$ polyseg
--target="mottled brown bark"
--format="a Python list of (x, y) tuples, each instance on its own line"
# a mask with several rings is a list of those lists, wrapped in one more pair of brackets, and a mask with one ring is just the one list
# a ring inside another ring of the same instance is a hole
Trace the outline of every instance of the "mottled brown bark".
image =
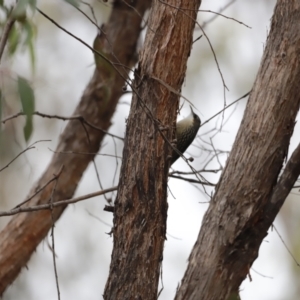
[(288, 150), (290, 138), (294, 128), (295, 120), (299, 108), (300, 98), (300, 32), (299, 28), (300, 12), (299, 2), (278, 0), (272, 20), (271, 29), (267, 42), (262, 61), (237, 137), (213, 198), (203, 220), (202, 227), (189, 259), (189, 265), (175, 299), (196, 299), (215, 300), (226, 299), (230, 296), (237, 295), (240, 284), (245, 278), (253, 262), (257, 258), (260, 245), (283, 202), (299, 174), (299, 147), (295, 152), (289, 164), (286, 172), (277, 183), (278, 177)]
[(166, 230), (167, 206), (167, 179), (172, 149), (166, 139), (171, 141), (173, 137), (178, 106), (178, 96), (170, 91), (165, 85), (161, 84), (159, 80), (167, 84), (179, 92), (185, 76), (187, 60), (192, 46), (192, 36), (200, 0), (188, 1), (179, 1), (171, 0), (163, 2), (157, 0), (153, 2), (148, 24), (148, 29), (138, 68), (135, 73), (135, 83), (136, 93), (134, 93), (130, 113), (127, 124), (126, 135), (118, 193), (115, 204), (113, 236), (114, 242), (109, 277), (105, 288), (104, 299), (108, 300), (143, 299), (157, 299), (157, 290)]
[[(86, 125), (84, 126), (78, 121), (71, 121), (67, 125), (59, 140), (58, 146), (50, 164), (45, 172), (31, 190), (30, 195), (52, 178), (54, 173), (58, 172), (62, 166), (64, 167), (57, 184), (54, 197), (54, 201), (71, 198), (74, 193), (83, 173), (94, 156), (90, 155), (62, 154), (63, 151), (84, 153), (86, 152), (95, 153), (99, 150), (100, 144), (104, 136), (103, 132), (94, 129)], [(22, 268), (27, 262), (39, 243), (44, 238), (51, 227), (51, 215), (49, 211), (42, 211), (31, 213), (24, 213), (13, 217), (9, 223), (0, 234), (0, 295), (17, 276)], [(134, 55), (136, 46), (140, 31), (141, 19), (145, 11), (150, 5), (150, 0), (130, 2), (129, 5), (123, 1), (116, 1), (109, 20), (103, 29), (104, 33), (98, 39), (97, 50), (104, 54), (115, 62), (132, 67), (131, 62)], [(117, 74), (111, 66), (97, 60), (97, 67), (91, 80), (84, 92), (80, 102), (74, 113), (76, 116), (81, 115), (90, 123), (105, 130), (109, 128), (111, 119), (119, 98), (122, 94), (123, 78)], [(35, 205), (48, 203), (53, 187), (52, 183), (26, 205)], [(53, 210), (55, 221), (59, 218), (66, 207), (60, 207)], [(123, 75), (126, 69), (116, 65)]]

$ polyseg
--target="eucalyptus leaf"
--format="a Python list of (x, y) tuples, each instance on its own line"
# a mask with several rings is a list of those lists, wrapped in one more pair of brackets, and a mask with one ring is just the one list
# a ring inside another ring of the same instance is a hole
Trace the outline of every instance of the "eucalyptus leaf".
[(14, 24), (9, 34), (8, 41), (8, 53), (11, 55), (13, 55), (16, 51), (20, 42), (20, 33), (18, 29), (16, 28), (16, 24)]
[(36, 34), (36, 29), (34, 25), (30, 20), (26, 20), (23, 24), (23, 33), (24, 31), (26, 35), (24, 44), (28, 49), (30, 57), (32, 69), (33, 71), (35, 68), (35, 53), (34, 42)]
[(18, 1), (15, 8), (14, 9), (12, 13), (14, 18), (18, 20), (20, 17), (21, 19), (25, 17), (26, 19), (26, 11), (27, 7), (29, 4), (30, 0), (20, 0), (22, 1)]
[(37, 2), (36, 0), (29, 0), (29, 5), (33, 11), (35, 10)]
[(28, 141), (32, 133), (33, 129), (32, 115), (34, 111), (35, 107), (35, 99), (33, 90), (30, 85), (28, 81), (24, 78), (22, 77), (18, 77), (18, 90), (23, 110), (23, 111), (26, 115), (26, 121), (23, 131), (24, 129), (24, 136), (26, 141)]

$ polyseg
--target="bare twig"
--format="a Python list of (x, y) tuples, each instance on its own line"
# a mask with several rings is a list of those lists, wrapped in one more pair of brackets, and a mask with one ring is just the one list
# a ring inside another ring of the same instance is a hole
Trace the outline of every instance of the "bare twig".
[(262, 277), (270, 279), (273, 279), (273, 277), (265, 275), (257, 271), (252, 267), (251, 270)]
[(94, 11), (92, 7), (89, 3), (86, 3), (82, 1), (82, 3), (88, 6), (91, 10), (94, 20), (88, 16), (85, 12), (78, 7), (76, 6), (72, 6), (76, 9), (86, 17), (91, 23), (95, 25), (98, 30), (101, 31), (101, 29), (99, 25), (98, 26), (97, 21), (95, 17)]
[(244, 95), (231, 103), (225, 107), (217, 113), (207, 120), (201, 124), (201, 127), (207, 123), (220, 114), (231, 106), (233, 105), (244, 98), (248, 96), (251, 92), (250, 90), (249, 92)]
[[(217, 14), (205, 22), (203, 22), (202, 27), (203, 28), (207, 26), (207, 24), (208, 24), (215, 20), (219, 15), (220, 14)], [(231, 1), (227, 3), (224, 7), (220, 8), (219, 13), (221, 13), (231, 5), (235, 2), (237, 1), (235, 0), (231, 0)]]
[(55, 153), (68, 154), (86, 155), (91, 155), (95, 156), (94, 155), (110, 157), (115, 158), (122, 159), (122, 157), (121, 156), (117, 156), (110, 154), (99, 153), (85, 152), (68, 151), (56, 151), (49, 148), (48, 148), (51, 152)]
[[(103, 187), (101, 182), (99, 173), (97, 167), (96, 162), (95, 164), (95, 160), (94, 157), (92, 161), (93, 163), (94, 168), (96, 175), (97, 179), (100, 189), (104, 190), (103, 189)], [(106, 194), (104, 194), (104, 197), (107, 202), (110, 203), (110, 199), (107, 198)]]
[(23, 150), (13, 159), (6, 165), (0, 169), (0, 172), (7, 168), (19, 157), (26, 152), (32, 149), (35, 149), (34, 145), (40, 142), (48, 142), (52, 140), (40, 140), (38, 141), (37, 141), (32, 144), (25, 149)]
[(195, 107), (190, 100), (185, 97), (179, 92), (177, 91), (172, 87), (162, 80), (152, 75), (151, 78), (156, 80), (165, 87), (171, 92), (187, 101), (191, 106), (195, 108)]
[(114, 55), (112, 51), (111, 54), (117, 59), (118, 63), (115, 63), (113, 62), (104, 55), (92, 47), (81, 39), (76, 36), (64, 28), (46, 14), (40, 10), (41, 9), (36, 8), (39, 13), (40, 13), (47, 19), (60, 29), (78, 41), (100, 57), (110, 64), (114, 70), (118, 73), (125, 82), (127, 84), (132, 87), (132, 84), (130, 83), (131, 79), (127, 77), (123, 76), (123, 75), (119, 69), (115, 66), (121, 66), (125, 69), (130, 69), (128, 70), (132, 71), (132, 69), (120, 63), (116, 57)]
[(114, 206), (110, 205), (105, 205), (104, 209), (103, 210), (108, 212), (112, 212), (113, 214), (114, 210)]
[[(17, 206), (14, 207), (17, 208), (23, 205), (29, 201), (39, 193), (43, 190), (52, 182), (56, 180), (57, 180), (57, 179), (59, 175), (53, 175), (55, 176), (51, 179), (44, 185), (35, 192), (35, 193), (25, 200), (17, 205)], [(61, 172), (57, 173), (60, 174), (60, 173)]]
[(58, 179), (63, 169), (63, 166), (62, 166), (58, 174), (54, 174), (54, 175), (56, 178), (56, 180), (52, 190), (50, 201), (51, 217), (52, 223), (51, 230), (52, 248), (52, 253), (54, 270), (56, 286), (58, 296), (58, 300), (60, 300), (60, 291), (58, 277), (56, 262), (55, 245), (54, 232), (55, 222), (53, 214), (53, 201), (56, 188), (58, 181)]
[(0, 217), (5, 216), (9, 216), (17, 214), (23, 212), (29, 212), (43, 210), (48, 210), (54, 207), (59, 207), (57, 206), (72, 204), (81, 201), (85, 200), (108, 193), (114, 191), (116, 191), (118, 187), (116, 186), (111, 188), (110, 188), (100, 191), (92, 193), (82, 196), (76, 198), (58, 201), (51, 204), (45, 204), (39, 205), (23, 208), (21, 207), (15, 208), (9, 211), (4, 211), (0, 212)]
[[(251, 27), (242, 22), (237, 20), (237, 19), (230, 17), (224, 15), (219, 12), (215, 12), (210, 10), (199, 10), (199, 12), (205, 12), (212, 13), (218, 16), (222, 16), (222, 17), (227, 19), (232, 20), (242, 25), (243, 25), (248, 28), (251, 29)], [(204, 23), (206, 25), (207, 23), (208, 22)], [(203, 25), (202, 23), (202, 27), (203, 29)]]
[(299, 268), (300, 266), (300, 264), (299, 263), (291, 251), (288, 247), (287, 245), (278, 231), (274, 224), (272, 226), (280, 239), (286, 249), (291, 257), (294, 261)]
[(104, 221), (97, 216), (93, 214), (89, 211), (86, 209), (86, 210), (89, 215), (97, 220), (103, 224), (111, 228), (113, 227), (112, 224), (110, 224)]
[[(223, 170), (221, 169), (202, 169), (195, 172), (197, 173), (217, 173)], [(190, 172), (178, 171), (176, 170), (171, 172), (170, 171), (169, 176), (177, 174), (182, 175), (193, 175), (194, 173), (194, 172)]]
[[(52, 115), (41, 113), (37, 111), (36, 111), (31, 114), (32, 115), (36, 115), (45, 118), (54, 119), (58, 119), (64, 121), (68, 121), (77, 120), (84, 124), (85, 124), (96, 130), (98, 130), (110, 136), (114, 137), (123, 141), (125, 139), (123, 138), (118, 136), (110, 133), (106, 131), (101, 128), (95, 126), (89, 122), (82, 116), (76, 116), (68, 117), (56, 115)], [(23, 112), (19, 112), (17, 113), (12, 115), (0, 121), (4, 124), (8, 121), (12, 119), (16, 118), (20, 116), (28, 116), (28, 114), (26, 114)]]
[(181, 176), (173, 175), (169, 175), (169, 177), (182, 180), (187, 181), (193, 183), (195, 183), (203, 185), (212, 186), (216, 186), (216, 184), (211, 183), (206, 180), (206, 182), (201, 181), (190, 178), (183, 177)]
[(210, 138), (211, 144), (212, 147), (215, 154), (216, 159), (217, 157), (217, 162), (218, 162), (221, 169), (223, 170), (223, 167), (219, 159), (219, 155), (217, 153), (215, 148), (213, 144), (212, 138)]

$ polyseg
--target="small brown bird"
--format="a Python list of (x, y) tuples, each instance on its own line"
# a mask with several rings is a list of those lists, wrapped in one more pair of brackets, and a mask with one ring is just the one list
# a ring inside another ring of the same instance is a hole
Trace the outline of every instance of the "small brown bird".
[[(200, 127), (201, 123), (201, 121), (198, 115), (194, 113), (194, 112), (191, 106), (190, 105), (191, 110), (191, 114), (186, 118), (178, 122), (177, 121), (176, 127), (177, 149), (183, 154), (193, 141), (195, 138)], [(171, 162), (171, 166), (180, 156), (177, 152), (173, 150)]]

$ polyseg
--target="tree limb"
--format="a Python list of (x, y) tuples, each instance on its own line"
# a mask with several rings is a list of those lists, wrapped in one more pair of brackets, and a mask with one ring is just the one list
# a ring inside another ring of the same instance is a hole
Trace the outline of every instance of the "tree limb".
[(171, 155), (172, 147), (171, 142), (174, 138), (179, 94), (185, 75), (187, 60), (192, 46), (194, 29), (200, 0), (186, 1), (169, 0), (168, 2), (157, 0), (153, 2), (148, 22), (148, 27), (143, 50), (141, 54), (138, 68), (135, 72), (135, 78), (131, 108), (127, 124), (119, 186), (114, 208), (106, 206), (106, 210), (114, 210), (114, 226), (113, 231), (114, 245), (110, 270), (104, 293), (104, 300), (157, 299), (158, 293), (158, 285), (166, 230), (167, 206), (167, 183), (170, 161), (167, 157)]
[(245, 279), (253, 262), (257, 258), (260, 245), (288, 193), (292, 187), (299, 173), (299, 147), (297, 148), (279, 182), (278, 178), (288, 151), (289, 144), (300, 102), (300, 58), (299, 54), (300, 44), (300, 33), (299, 29), (300, 9), (298, 3), (278, 0), (272, 20), (271, 29), (267, 42), (260, 68), (246, 108), (244, 116), (233, 147), (213, 198), (204, 217), (198, 238), (189, 258), (189, 264), (175, 299), (194, 299), (217, 300), (237, 297), (240, 284)]
[[(149, 0), (134, 2), (134, 8), (130, 7), (122, 1), (114, 1), (114, 6), (108, 23), (104, 25), (102, 34), (97, 36), (96, 50), (102, 52), (110, 61), (119, 63), (116, 68), (123, 76), (119, 75), (114, 68), (109, 68), (99, 56), (96, 61), (96, 67), (93, 77), (86, 88), (76, 109), (73, 116), (82, 116), (87, 122), (106, 131), (110, 127), (110, 122), (119, 98), (123, 92), (124, 79), (129, 69), (132, 65), (141, 26), (142, 17), (150, 4)], [(84, 172), (89, 164), (93, 159), (95, 155), (82, 155), (74, 153), (97, 153), (104, 137), (105, 133), (89, 126), (83, 127), (81, 122), (70, 121), (60, 137), (56, 151), (48, 167), (30, 192), (30, 196), (51, 179), (63, 164), (64, 168), (57, 183), (53, 204), (57, 201), (64, 199), (71, 199)], [(26, 265), (30, 257), (37, 246), (47, 234), (52, 225), (51, 211), (47, 210), (20, 214), (13, 217), (0, 234), (0, 296), (8, 286), (16, 278), (22, 267)], [(45, 189), (30, 200), (24, 207), (46, 204), (50, 197), (53, 186), (51, 182)], [(53, 217), (55, 221), (59, 218), (67, 205), (54, 208)], [(63, 154), (68, 151), (75, 154)]]

